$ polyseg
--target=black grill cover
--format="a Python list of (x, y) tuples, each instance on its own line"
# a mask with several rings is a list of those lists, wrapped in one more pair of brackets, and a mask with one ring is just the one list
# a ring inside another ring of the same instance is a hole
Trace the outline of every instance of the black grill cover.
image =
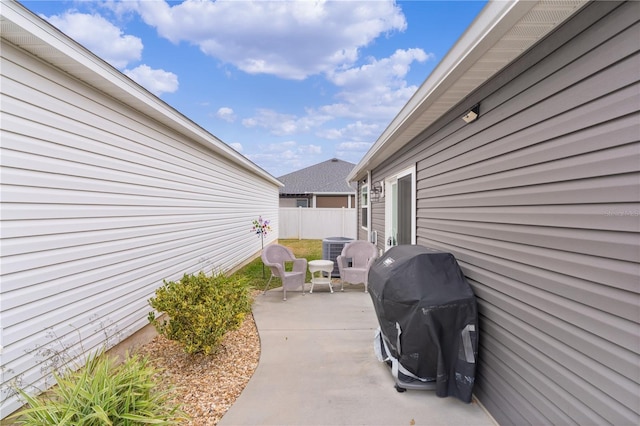
[(465, 402), (470, 402), (474, 383), (478, 343), (477, 306), (473, 291), (463, 275), (453, 254), (415, 245), (402, 245), (391, 248), (369, 269), (369, 289), (382, 333), (391, 354), (408, 371), (421, 378), (435, 382), (436, 394), (441, 397), (454, 396)]

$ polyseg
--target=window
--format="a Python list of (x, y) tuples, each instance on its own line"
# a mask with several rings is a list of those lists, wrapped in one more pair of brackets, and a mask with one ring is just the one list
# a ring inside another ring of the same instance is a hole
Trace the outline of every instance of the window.
[(368, 217), (369, 199), (369, 195), (368, 184), (363, 184), (361, 188), (361, 198), (360, 202), (361, 208), (361, 225), (364, 229), (368, 229)]
[(296, 202), (296, 207), (305, 207), (305, 208), (309, 206), (309, 200), (305, 198), (306, 199), (297, 199)]

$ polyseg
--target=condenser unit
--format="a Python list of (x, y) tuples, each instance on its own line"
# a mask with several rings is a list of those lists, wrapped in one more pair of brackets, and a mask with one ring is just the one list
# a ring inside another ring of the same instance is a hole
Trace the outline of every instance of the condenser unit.
[(336, 261), (337, 257), (341, 254), (342, 250), (345, 245), (354, 239), (343, 237), (328, 237), (323, 240), (322, 247), (322, 254), (324, 260), (330, 260), (334, 262), (334, 266), (333, 270), (331, 274), (332, 277), (340, 277), (338, 266)]

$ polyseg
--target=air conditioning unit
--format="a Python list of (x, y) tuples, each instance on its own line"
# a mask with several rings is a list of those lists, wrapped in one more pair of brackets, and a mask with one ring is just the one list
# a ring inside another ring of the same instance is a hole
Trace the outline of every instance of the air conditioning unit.
[(334, 262), (334, 267), (330, 277), (339, 277), (339, 269), (336, 261), (337, 257), (341, 254), (342, 250), (345, 245), (354, 239), (343, 237), (328, 237), (323, 240), (322, 247), (322, 255), (324, 260), (330, 260)]

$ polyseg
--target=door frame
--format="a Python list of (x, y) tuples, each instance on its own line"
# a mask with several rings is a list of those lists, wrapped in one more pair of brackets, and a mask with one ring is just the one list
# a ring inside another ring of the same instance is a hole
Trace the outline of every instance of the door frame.
[(411, 175), (411, 204), (410, 208), (411, 214), (411, 244), (416, 244), (416, 186), (416, 167), (414, 165), (384, 179), (385, 189), (385, 242), (384, 240), (385, 252), (397, 244), (389, 244), (390, 239), (393, 235), (393, 231), (392, 227), (393, 223), (393, 210), (394, 196), (393, 185), (395, 184), (397, 189), (397, 181), (401, 178)]

